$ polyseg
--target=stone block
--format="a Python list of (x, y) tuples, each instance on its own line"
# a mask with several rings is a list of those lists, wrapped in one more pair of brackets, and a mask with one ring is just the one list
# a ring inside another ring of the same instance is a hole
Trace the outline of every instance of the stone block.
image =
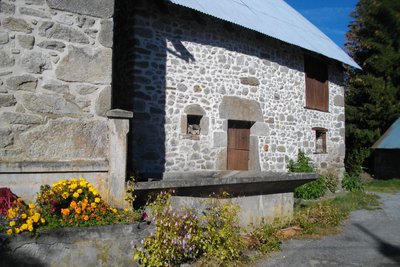
[(54, 161), (60, 159), (66, 160), (77, 159), (82, 159), (105, 158), (107, 155), (108, 143), (107, 124), (105, 120), (98, 120), (94, 121), (78, 119), (62, 118), (54, 120), (50, 120), (47, 124), (38, 126), (19, 135), (23, 147), (31, 159), (50, 160)]
[(20, 90), (31, 91), (35, 91), (37, 84), (37, 78), (31, 75), (25, 74), (24, 75), (16, 76), (11, 77), (6, 80), (6, 86), (7, 86), (9, 90)]
[(47, 41), (43, 41), (36, 45), (38, 46), (45, 49), (55, 50), (58, 51), (63, 52), (65, 47), (66, 47), (64, 43), (59, 41), (49, 40), (45, 40)]
[(42, 85), (42, 88), (53, 92), (58, 93), (65, 94), (69, 92), (69, 88), (68, 84), (64, 84), (56, 80), (47, 80), (49, 81), (45, 81)]
[(0, 107), (7, 107), (12, 106), (16, 104), (16, 100), (14, 96), (10, 94), (1, 94), (0, 92)]
[(344, 107), (344, 96), (340, 95), (336, 95), (334, 98), (334, 104), (335, 106)]
[(47, 0), (47, 3), (50, 8), (60, 10), (67, 11), (72, 13), (76, 13), (85, 15), (89, 15), (95, 17), (108, 18), (113, 16), (114, 12), (114, 1), (108, 0), (93, 0), (89, 1), (75, 0), (63, 1), (65, 0)]
[(66, 81), (95, 83), (100, 84), (111, 84), (112, 50), (108, 48), (100, 49), (94, 51), (90, 51), (80, 48), (69, 46), (68, 49), (68, 54), (61, 59), (57, 67), (55, 72), (58, 79)]
[(22, 48), (28, 49), (32, 49), (34, 45), (35, 41), (35, 37), (30, 35), (17, 35), (17, 39), (19, 44)]
[(227, 133), (225, 132), (214, 132), (213, 137), (213, 147), (227, 147)]
[(269, 136), (269, 125), (267, 123), (261, 122), (256, 122), (250, 129), (250, 134), (256, 136)]
[(52, 26), (44, 30), (44, 33), (47, 38), (52, 39), (59, 39), (74, 43), (87, 44), (89, 44), (89, 40), (88, 36), (79, 30), (76, 29), (65, 25), (57, 24), (53, 24)]
[(108, 112), (111, 108), (111, 87), (109, 86), (107, 86), (101, 90), (95, 102), (95, 111), (96, 115), (101, 116), (106, 116), (107, 110)]
[(27, 33), (31, 33), (33, 29), (29, 23), (22, 19), (18, 18), (11, 17), (7, 17), (3, 19), (3, 22), (2, 26), (6, 29), (13, 31), (15, 31)]
[(9, 41), (9, 36), (8, 32), (0, 32), (0, 44), (7, 44)]
[(76, 104), (66, 100), (61, 95), (39, 94), (24, 93), (22, 94), (15, 94), (19, 104), (20, 103), (26, 109), (38, 113), (46, 114), (65, 115), (70, 115), (82, 113), (80, 109)]
[(15, 14), (15, 5), (10, 3), (0, 2), (0, 15), (1, 13), (6, 14), (11, 14), (11, 15)]
[(113, 22), (108, 20), (104, 20), (102, 21), (101, 22), (101, 27), (98, 39), (99, 39), (100, 44), (108, 48), (112, 48), (113, 44)]
[(233, 96), (224, 96), (221, 103), (219, 107), (219, 114), (220, 118), (227, 119), (235, 120), (252, 121), (256, 122), (257, 121), (263, 121), (263, 117), (261, 107), (257, 101), (253, 100), (244, 99), (239, 97)]
[(11, 124), (20, 124), (24, 125), (41, 124), (45, 121), (44, 120), (41, 116), (30, 114), (15, 112), (4, 112), (1, 116), (1, 118)]
[(22, 55), (20, 61), (21, 66), (28, 72), (32, 73), (39, 74), (46, 70), (52, 69), (52, 64), (50, 59), (48, 55), (44, 53), (35, 51), (25, 51)]
[(0, 128), (0, 148), (4, 148), (8, 146), (13, 144), (13, 135), (10, 129), (6, 128)]
[(81, 95), (87, 95), (92, 93), (96, 91), (98, 88), (97, 86), (85, 84), (80, 84), (82, 85), (77, 85), (75, 89), (76, 92)]
[(256, 86), (260, 85), (260, 84), (259, 80), (255, 77), (240, 77), (240, 82), (245, 85)]
[(0, 50), (0, 68), (10, 67), (14, 66), (15, 62), (15, 59), (4, 51), (2, 50)]
[(45, 0), (25, 0), (25, 3), (28, 5), (43, 5), (45, 2)]
[(193, 104), (189, 105), (184, 108), (184, 112), (189, 115), (202, 115), (200, 116), (206, 115), (205, 111), (204, 110), (200, 105), (196, 104)]
[(50, 14), (47, 13), (42, 11), (26, 7), (20, 7), (19, 10), (21, 14), (25, 15), (38, 17), (43, 18), (51, 18)]

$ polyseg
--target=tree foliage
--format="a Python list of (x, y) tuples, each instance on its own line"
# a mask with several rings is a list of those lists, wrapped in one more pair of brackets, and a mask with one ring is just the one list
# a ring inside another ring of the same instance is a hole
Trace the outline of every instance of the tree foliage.
[(353, 20), (349, 26), (349, 30), (347, 34), (347, 41), (345, 45), (348, 52), (363, 70), (348, 69), (348, 89), (346, 93), (346, 144), (347, 148), (346, 159), (346, 166), (348, 171), (354, 174), (358, 174), (362, 165), (367, 166), (367, 159), (370, 154), (370, 148), (374, 143), (394, 121), (400, 114), (400, 1), (386, 0), (360, 0), (356, 6), (356, 10), (352, 14)]

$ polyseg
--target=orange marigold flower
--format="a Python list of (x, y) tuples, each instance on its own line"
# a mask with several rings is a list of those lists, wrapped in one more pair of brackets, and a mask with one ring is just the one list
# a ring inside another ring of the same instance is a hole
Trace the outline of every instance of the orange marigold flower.
[(70, 214), (70, 210), (67, 208), (65, 209), (61, 209), (61, 213), (65, 216), (68, 216)]
[(78, 206), (75, 210), (76, 213), (79, 214), (82, 212), (81, 208), (79, 207)]
[(84, 215), (83, 218), (86, 222), (87, 221), (89, 220), (89, 216), (88, 215)]

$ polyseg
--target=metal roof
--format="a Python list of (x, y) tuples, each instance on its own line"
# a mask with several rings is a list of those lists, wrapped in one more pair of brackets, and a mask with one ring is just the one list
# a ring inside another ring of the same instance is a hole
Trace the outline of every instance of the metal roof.
[(372, 147), (372, 148), (377, 149), (400, 149), (400, 118), (398, 118), (391, 126)]
[(361, 67), (328, 37), (299, 13), (285, 2), (282, 0), (166, 0), (173, 3), (187, 7), (218, 18), (250, 29), (280, 40), (306, 49), (336, 60), (356, 68)]

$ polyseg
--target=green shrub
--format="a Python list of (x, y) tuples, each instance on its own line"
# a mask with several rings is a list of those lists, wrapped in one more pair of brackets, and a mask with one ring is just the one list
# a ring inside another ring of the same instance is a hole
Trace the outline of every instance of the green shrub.
[(339, 179), (338, 176), (333, 173), (329, 173), (331, 172), (324, 174), (321, 176), (325, 182), (325, 184), (327, 188), (330, 192), (334, 193), (337, 191), (339, 183)]
[(213, 266), (223, 266), (239, 259), (243, 248), (243, 243), (240, 234), (240, 229), (237, 215), (239, 208), (228, 200), (223, 200), (214, 198), (210, 198), (206, 203), (207, 207), (204, 213), (201, 217), (197, 217), (193, 211), (187, 209), (181, 210), (174, 210), (171, 205), (170, 197), (170, 193), (162, 192), (156, 198), (154, 202), (148, 205), (156, 227), (154, 232), (140, 243), (135, 245), (135, 252), (134, 259), (139, 261), (142, 266), (176, 266), (182, 263), (195, 260), (201, 257), (204, 263), (203, 266), (209, 264)]
[(324, 180), (321, 176), (314, 181), (305, 184), (301, 186), (296, 188), (294, 191), (294, 195), (296, 198), (309, 199), (316, 199), (324, 195), (325, 192), (327, 188)]
[(261, 224), (260, 226), (255, 228), (247, 235), (248, 239), (248, 249), (257, 251), (264, 254), (271, 252), (280, 250), (281, 246), (282, 235), (280, 231), (280, 227), (276, 227), (270, 224)]
[(354, 192), (358, 191), (362, 191), (364, 188), (363, 184), (360, 177), (355, 175), (351, 175), (347, 173), (346, 172), (342, 181), (342, 187), (347, 191)]
[(141, 244), (135, 246), (136, 251), (134, 259), (139, 261), (142, 266), (174, 266), (194, 259), (200, 254), (200, 242), (202, 234), (200, 230), (199, 221), (196, 215), (191, 210), (175, 210), (171, 207), (170, 198), (171, 194), (166, 192), (161, 192), (156, 198), (154, 202), (148, 205), (155, 222), (156, 230), (149, 236), (140, 242)]
[(312, 165), (311, 159), (307, 156), (305, 154), (302, 150), (299, 150), (298, 153), (297, 159), (296, 161), (290, 160), (288, 165), (287, 167), (290, 172), (303, 173), (315, 172), (314, 171), (314, 169)]
[[(238, 260), (241, 254), (244, 244), (241, 238), (238, 217), (239, 207), (228, 199), (214, 198), (210, 198), (206, 203), (207, 207), (202, 220), (204, 234), (201, 241), (201, 244), (203, 252), (203, 262), (205, 260), (212, 263), (213, 266), (222, 266), (230, 262)], [(229, 197), (228, 193), (223, 193), (222, 197), (225, 198)]]

